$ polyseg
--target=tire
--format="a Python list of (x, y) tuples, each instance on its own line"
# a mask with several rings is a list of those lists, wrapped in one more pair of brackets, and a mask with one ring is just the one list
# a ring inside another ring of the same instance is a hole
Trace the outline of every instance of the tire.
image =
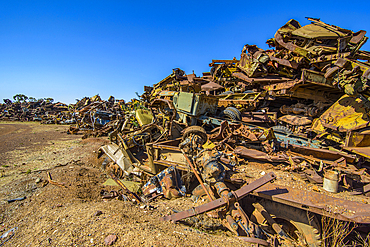
[[(320, 247), (321, 245), (320, 226), (319, 221), (315, 215), (309, 215), (306, 211), (283, 204), (264, 199), (259, 202), (274, 219), (283, 229), (286, 233), (292, 237), (302, 245), (312, 247)], [(264, 222), (257, 222), (262, 224), (266, 222)]]
[(281, 125), (276, 125), (278, 126), (273, 126), (272, 128), (274, 131), (275, 132), (283, 133), (288, 134), (293, 134), (293, 133), (290, 129), (286, 127)]
[(228, 107), (224, 110), (229, 110), (233, 112), (237, 115), (237, 120), (240, 121), (241, 119), (241, 113), (237, 108), (233, 107)]
[[(232, 120), (239, 121), (241, 120), (241, 115), (237, 114), (238, 113), (233, 110), (232, 110), (228, 108), (232, 108), (234, 107), (230, 107), (226, 108), (223, 112), (222, 116), (228, 118)], [(233, 109), (237, 110), (240, 113), (236, 108)]]

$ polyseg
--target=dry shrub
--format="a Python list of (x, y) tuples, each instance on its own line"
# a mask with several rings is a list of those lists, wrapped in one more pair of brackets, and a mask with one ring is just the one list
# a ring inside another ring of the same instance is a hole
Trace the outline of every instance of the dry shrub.
[(356, 232), (356, 240), (352, 242), (352, 245), (355, 246), (370, 247), (370, 234), (369, 232), (366, 236), (362, 236), (360, 233)]
[(348, 246), (348, 240), (346, 240), (346, 237), (350, 235), (352, 232), (357, 226), (357, 224), (351, 222), (345, 221), (341, 221), (337, 219), (329, 217), (324, 216), (323, 215), (321, 219), (322, 229), (322, 246), (325, 247), (329, 247), (334, 246), (339, 247), (344, 246)]

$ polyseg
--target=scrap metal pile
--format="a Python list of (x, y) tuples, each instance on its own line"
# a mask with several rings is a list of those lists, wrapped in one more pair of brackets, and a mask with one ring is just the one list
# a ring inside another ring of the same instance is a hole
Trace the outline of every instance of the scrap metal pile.
[(4, 99), (4, 104), (0, 104), (0, 120), (7, 121), (38, 121), (43, 124), (72, 124), (68, 133), (75, 134), (80, 131), (84, 133), (85, 137), (92, 136), (99, 136), (106, 135), (114, 128), (108, 126), (113, 126), (118, 121), (114, 121), (122, 118), (132, 102), (125, 104), (123, 100), (116, 101), (114, 97), (111, 95), (107, 101), (102, 100), (98, 94), (92, 97), (85, 97), (74, 104), (67, 105), (59, 102), (53, 103), (53, 98), (36, 99), (22, 94), (18, 94), (13, 97), (14, 101), (8, 99)]
[[(279, 29), (273, 38), (266, 41), (271, 49), (264, 50), (254, 45), (244, 45), (239, 59), (223, 60), (212, 60), (209, 71), (198, 77), (193, 73), (188, 75), (178, 67), (168, 76), (151, 87), (144, 87), (144, 94), (128, 103), (111, 97), (105, 102), (98, 96), (83, 99), (68, 108), (68, 123), (72, 123), (69, 132), (73, 134), (83, 131), (84, 137), (108, 135), (111, 143), (99, 148), (99, 156), (107, 156), (102, 165), (124, 190), (125, 195), (138, 202), (147, 202), (161, 197), (170, 199), (189, 195), (199, 206), (161, 218), (174, 222), (206, 212), (211, 216), (218, 218), (226, 228), (244, 240), (262, 245), (277, 245), (284, 242), (288, 245), (317, 246), (326, 241), (322, 227), (322, 219), (326, 217), (355, 224), (357, 232), (367, 235), (370, 231), (370, 209), (368, 205), (370, 192), (370, 111), (370, 52), (360, 50), (367, 40), (365, 31), (354, 32), (322, 22), (318, 19), (308, 18), (312, 23), (303, 27), (296, 20), (291, 20)], [(317, 190), (291, 187), (278, 174), (285, 174), (315, 185)], [(26, 105), (5, 102), (2, 118), (10, 116), (11, 110), (20, 120)], [(125, 186), (129, 183), (141, 183), (140, 197)], [(276, 173), (262, 171), (256, 174), (248, 173), (253, 163)]]
[(9, 99), (4, 99), (4, 104), (0, 104), (0, 120), (5, 121), (39, 121), (46, 124), (60, 124), (69, 123), (65, 121), (71, 118), (71, 114), (67, 105), (59, 102), (53, 103), (53, 98), (47, 98), (36, 100), (35, 98), (26, 96), (21, 94), (18, 94), (13, 97), (14, 99), (14, 103)]
[[(145, 87), (140, 103), (124, 113), (113, 131), (108, 134), (112, 143), (99, 148), (99, 155), (107, 155), (102, 167), (111, 172), (112, 176), (143, 183), (141, 201), (149, 201), (162, 196), (168, 199), (189, 195), (196, 201), (204, 197), (209, 203), (161, 218), (175, 222), (205, 212), (220, 218), (225, 227), (246, 241), (266, 245), (287, 241), (291, 244), (321, 246), (321, 217), (327, 217), (356, 223), (358, 231), (369, 234), (370, 210), (366, 199), (370, 190), (370, 129), (369, 125), (370, 91), (370, 52), (359, 50), (367, 40), (365, 31), (354, 32), (322, 22), (318, 19), (308, 18), (312, 23), (302, 27), (296, 20), (291, 20), (278, 30), (273, 38), (266, 42), (273, 49), (263, 50), (254, 45), (245, 45), (239, 60), (212, 60), (210, 71), (198, 78), (194, 73), (187, 75), (180, 69), (174, 69), (170, 75), (151, 87)], [(274, 169), (297, 175), (305, 181), (324, 187), (320, 193), (309, 190), (302, 190), (284, 185), (273, 172), (252, 179), (240, 178), (239, 167), (250, 162), (272, 164)], [(346, 198), (335, 196), (345, 192)]]
[(82, 137), (85, 138), (95, 136), (95, 137), (107, 135), (110, 132), (114, 130), (121, 121), (123, 117), (125, 105), (123, 100), (116, 101), (114, 97), (111, 95), (107, 101), (102, 100), (98, 94), (90, 98), (86, 97), (78, 101), (76, 104), (70, 105), (71, 110), (73, 118), (69, 120), (75, 125), (71, 125), (68, 133), (72, 134), (76, 134), (79, 132), (83, 132), (84, 136)]

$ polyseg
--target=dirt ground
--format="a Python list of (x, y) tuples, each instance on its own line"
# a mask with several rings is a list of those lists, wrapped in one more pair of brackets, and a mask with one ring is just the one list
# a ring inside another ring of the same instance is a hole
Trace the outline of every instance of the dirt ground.
[[(26, 123), (0, 122), (0, 235), (14, 228), (14, 236), (0, 239), (0, 245), (7, 246), (105, 246), (104, 239), (109, 235), (114, 235), (118, 237), (114, 246), (246, 246), (246, 244), (221, 227), (217, 222), (197, 224), (175, 224), (167, 222), (161, 222), (159, 218), (176, 210), (183, 210), (194, 206), (189, 198), (182, 198), (174, 200), (158, 200), (146, 205), (140, 204), (135, 205), (131, 201), (111, 200), (103, 200), (100, 194), (101, 190), (118, 190), (118, 187), (109, 187), (101, 185), (109, 178), (100, 168), (100, 161), (96, 157), (96, 152), (100, 146), (108, 142), (107, 138), (91, 138), (82, 140), (80, 135), (66, 135), (67, 126), (55, 125), (41, 125), (37, 123)], [(65, 187), (47, 183), (47, 171), (51, 174), (53, 180), (59, 183), (63, 183)], [(9, 203), (8, 199), (22, 198), (26, 199)], [(196, 221), (208, 221), (200, 216)], [(102, 211), (101, 215), (96, 215), (96, 211)]]

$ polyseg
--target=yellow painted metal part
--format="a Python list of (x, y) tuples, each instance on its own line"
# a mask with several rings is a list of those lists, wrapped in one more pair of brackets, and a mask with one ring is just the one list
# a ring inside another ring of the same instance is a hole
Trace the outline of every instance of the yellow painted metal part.
[(141, 109), (137, 109), (135, 115), (136, 113), (136, 118), (140, 126), (146, 125), (151, 123), (153, 119), (153, 116), (149, 110)]
[[(120, 178), (120, 180), (127, 188), (128, 189), (132, 192), (138, 192), (142, 185), (141, 183), (131, 181), (121, 180)], [(104, 186), (119, 186), (112, 178), (108, 178), (106, 182), (103, 183)]]
[(338, 143), (342, 144), (346, 143), (345, 142), (341, 136), (336, 133), (330, 133), (326, 132), (322, 134), (321, 137), (323, 137), (329, 140), (331, 140)]
[(326, 130), (326, 128), (322, 125), (320, 120), (319, 118), (315, 118), (312, 123), (311, 128), (314, 132), (321, 134), (324, 134)]
[(90, 98), (92, 99), (90, 100), (95, 101), (101, 101), (101, 99), (99, 95), (96, 95)]
[(212, 142), (208, 140), (202, 147), (205, 149), (213, 149), (215, 146), (216, 145)]
[[(357, 130), (369, 126), (370, 122), (370, 117), (368, 113), (368, 110), (365, 106), (363, 100), (359, 97), (354, 96), (344, 95), (320, 116), (320, 121), (323, 126), (330, 129), (336, 130), (340, 132), (345, 132), (353, 130)], [(321, 127), (317, 124), (317, 129)]]
[(345, 146), (348, 147), (370, 147), (370, 134), (366, 134), (355, 132), (350, 132), (347, 134)]

